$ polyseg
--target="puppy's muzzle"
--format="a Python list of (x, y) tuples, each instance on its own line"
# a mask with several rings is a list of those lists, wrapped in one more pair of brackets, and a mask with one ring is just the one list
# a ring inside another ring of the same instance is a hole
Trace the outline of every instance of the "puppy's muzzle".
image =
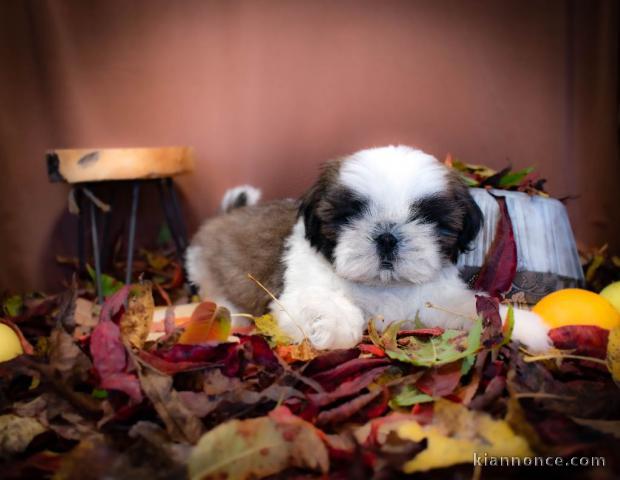
[(399, 240), (395, 235), (389, 232), (384, 232), (375, 237), (376, 248), (381, 261), (381, 268), (392, 270), (398, 247)]

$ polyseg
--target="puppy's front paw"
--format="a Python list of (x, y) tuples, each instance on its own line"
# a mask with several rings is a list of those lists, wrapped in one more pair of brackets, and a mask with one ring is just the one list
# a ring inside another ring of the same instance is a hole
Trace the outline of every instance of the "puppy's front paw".
[(284, 312), (278, 307), (274, 305), (273, 311), (281, 328), (296, 341), (302, 341), (304, 334), (313, 346), (319, 349), (332, 349), (353, 347), (361, 341), (365, 323), (362, 311), (343, 296), (326, 291), (315, 289), (309, 289), (298, 295), (285, 295), (280, 299), (288, 313)]

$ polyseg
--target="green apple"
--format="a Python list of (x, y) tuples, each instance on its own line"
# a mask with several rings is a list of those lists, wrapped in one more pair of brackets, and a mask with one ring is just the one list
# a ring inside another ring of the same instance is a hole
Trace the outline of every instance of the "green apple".
[(620, 281), (612, 283), (605, 287), (600, 293), (600, 295), (607, 299), (614, 307), (620, 313)]

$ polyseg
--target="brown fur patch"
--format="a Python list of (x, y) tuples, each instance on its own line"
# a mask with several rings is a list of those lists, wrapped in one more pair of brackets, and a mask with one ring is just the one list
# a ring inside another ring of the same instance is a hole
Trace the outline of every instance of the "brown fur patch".
[(199, 260), (204, 270), (204, 279), (193, 279), (199, 281), (204, 296), (223, 296), (245, 312), (260, 316), (266, 312), (271, 299), (258, 285), (247, 276), (249, 272), (277, 297), (282, 292), (284, 267), (282, 260), (285, 240), (290, 234), (295, 221), (299, 203), (292, 200), (283, 200), (263, 204), (238, 208), (209, 220), (201, 228), (192, 241), (192, 246), (200, 246)]

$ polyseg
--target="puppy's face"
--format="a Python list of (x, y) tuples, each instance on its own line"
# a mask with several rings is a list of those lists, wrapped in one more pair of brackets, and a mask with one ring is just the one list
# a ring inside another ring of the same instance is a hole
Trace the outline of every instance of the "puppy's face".
[(482, 221), (482, 214), (465, 186), (452, 171), (431, 156), (409, 147), (400, 146), (365, 150), (340, 160), (327, 163), (318, 181), (304, 197), (300, 209), (306, 229), (306, 239), (332, 263), (337, 274), (351, 281), (374, 285), (397, 283), (424, 283), (434, 279), (446, 263), (455, 262), (459, 252), (464, 251), (479, 231)]

